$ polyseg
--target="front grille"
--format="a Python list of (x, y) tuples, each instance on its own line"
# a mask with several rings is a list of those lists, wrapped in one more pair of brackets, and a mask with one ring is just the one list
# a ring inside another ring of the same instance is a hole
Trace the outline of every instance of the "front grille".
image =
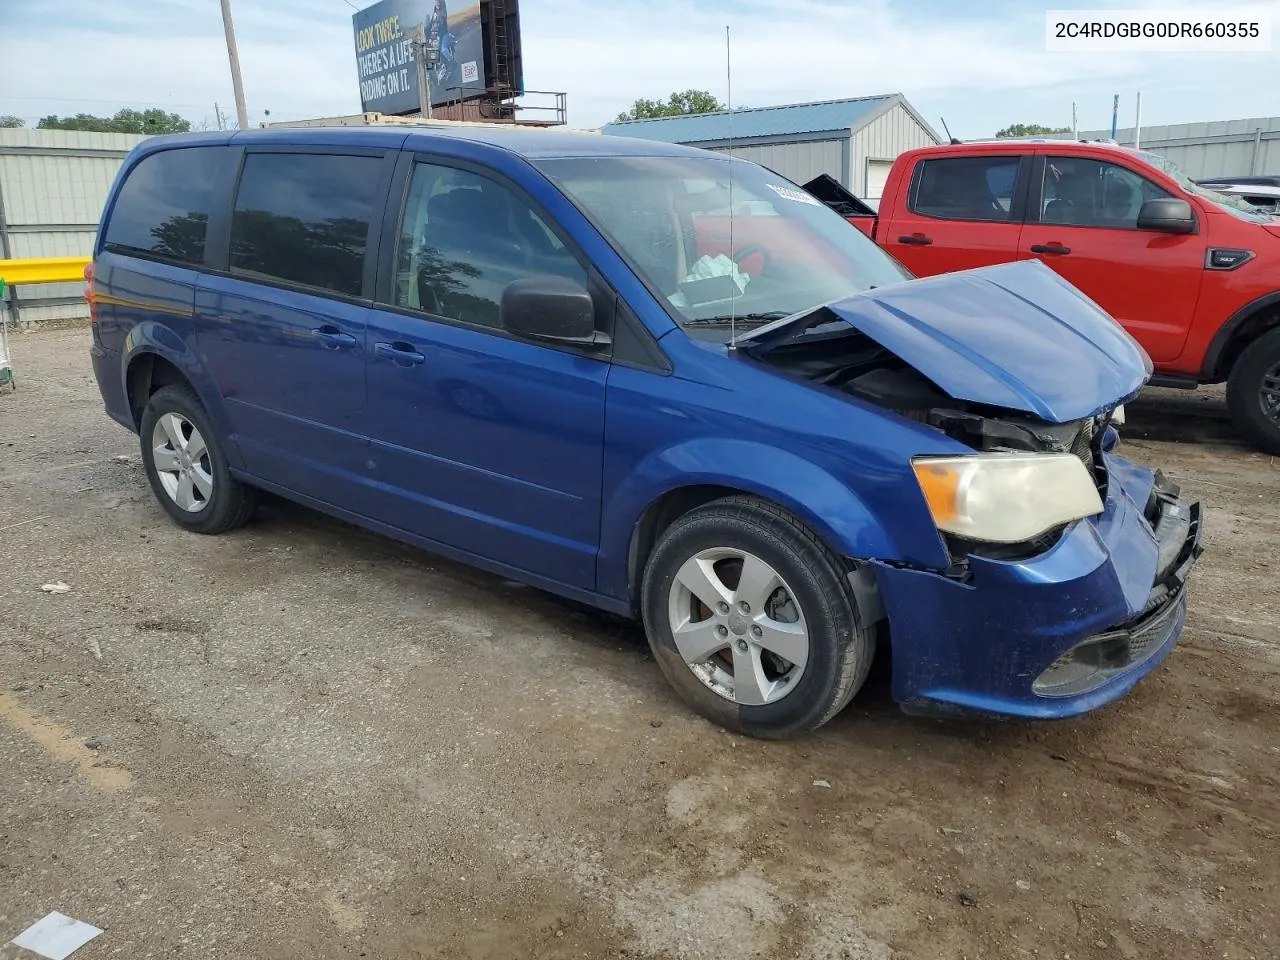
[(1147, 657), (1166, 642), (1176, 627), (1176, 604), (1180, 598), (1181, 590), (1171, 596), (1166, 595), (1162, 614), (1152, 616), (1148, 612), (1149, 619), (1135, 628), (1129, 636), (1128, 643), (1129, 664), (1135, 664), (1145, 661)]
[(1146, 614), (1130, 627), (1091, 637), (1066, 652), (1040, 674), (1033, 683), (1033, 691), (1043, 697), (1060, 697), (1082, 695), (1095, 689), (1124, 672), (1141, 667), (1165, 648), (1181, 629), (1185, 621), (1186, 601), (1181, 589), (1166, 595), (1159, 606)]

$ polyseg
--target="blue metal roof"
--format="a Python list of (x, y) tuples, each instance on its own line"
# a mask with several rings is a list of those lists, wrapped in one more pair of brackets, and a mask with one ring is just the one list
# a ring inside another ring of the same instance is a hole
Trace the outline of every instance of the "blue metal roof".
[(606, 134), (686, 144), (726, 140), (781, 136), (849, 129), (857, 126), (874, 111), (901, 96), (895, 94), (792, 105), (746, 109), (724, 112), (610, 123), (601, 130)]

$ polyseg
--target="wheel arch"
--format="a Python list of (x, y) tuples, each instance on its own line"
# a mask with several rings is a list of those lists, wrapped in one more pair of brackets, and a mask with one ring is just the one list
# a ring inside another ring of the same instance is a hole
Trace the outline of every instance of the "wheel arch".
[(165, 324), (155, 321), (144, 321), (131, 328), (122, 348), (120, 377), (135, 432), (140, 429), (142, 413), (149, 397), (159, 388), (172, 384), (185, 384), (194, 392), (222, 439), (228, 461), (233, 469), (243, 469), (243, 462), (233, 436), (220, 389), (191, 343)]
[[(650, 554), (664, 530), (679, 517), (710, 502), (730, 495), (752, 496), (787, 511), (811, 529), (838, 556), (851, 559), (895, 559), (899, 552), (885, 528), (855, 492), (814, 464), (790, 452), (743, 441), (702, 441), (693, 449), (674, 448), (641, 465), (605, 507), (598, 587), (600, 593), (626, 599), (635, 612), (640, 602), (639, 584)], [(744, 468), (738, 471), (690, 470), (689, 456), (696, 456), (702, 464), (740, 462)], [(648, 476), (652, 481), (639, 490), (638, 476)]]
[[(647, 561), (663, 532), (682, 516), (717, 500), (735, 496), (748, 496), (779, 506), (776, 502), (751, 491), (715, 484), (696, 484), (673, 488), (650, 503), (635, 525), (628, 549), (628, 582), (633, 613), (638, 614), (641, 601), (640, 587)], [(867, 617), (870, 624), (879, 623), (885, 615), (872, 564), (857, 563), (867, 557), (843, 553), (837, 550), (837, 554), (846, 565), (851, 587), (860, 600), (860, 613)], [(788, 509), (790, 513), (808, 524), (806, 518)], [(831, 543), (820, 531), (815, 531), (821, 537)]]
[(715, 484), (696, 484), (669, 489), (647, 505), (634, 526), (627, 553), (627, 580), (632, 608), (638, 614), (640, 602), (640, 582), (649, 557), (663, 532), (680, 517), (707, 504), (726, 497), (747, 494), (742, 490)]
[(131, 358), (126, 369), (125, 378), (126, 397), (135, 429), (140, 429), (143, 411), (150, 396), (163, 387), (176, 384), (194, 388), (190, 381), (174, 363), (158, 353), (150, 350), (141, 350)]
[(1254, 300), (1238, 310), (1222, 325), (1211, 341), (1202, 366), (1201, 379), (1205, 382), (1220, 382), (1228, 378), (1235, 363), (1250, 343), (1268, 331), (1280, 326), (1280, 290)]

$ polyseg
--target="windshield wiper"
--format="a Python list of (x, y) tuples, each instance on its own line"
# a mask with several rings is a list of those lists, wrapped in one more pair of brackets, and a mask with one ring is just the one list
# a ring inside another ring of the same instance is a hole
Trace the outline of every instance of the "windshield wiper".
[(733, 315), (726, 315), (685, 320), (685, 325), (714, 326), (728, 326), (732, 323), (762, 324), (778, 320), (791, 315), (791, 313), (783, 311), (770, 311), (766, 312), (752, 312)]

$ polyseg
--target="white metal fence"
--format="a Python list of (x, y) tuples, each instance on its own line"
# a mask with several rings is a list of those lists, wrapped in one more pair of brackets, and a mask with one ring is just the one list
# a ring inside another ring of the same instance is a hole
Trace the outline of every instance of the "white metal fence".
[[(13, 259), (90, 255), (99, 217), (109, 188), (126, 153), (146, 137), (139, 135), (16, 128), (0, 130), (0, 258)], [(87, 316), (80, 283), (29, 285), (5, 290), (10, 318), (19, 324)]]

